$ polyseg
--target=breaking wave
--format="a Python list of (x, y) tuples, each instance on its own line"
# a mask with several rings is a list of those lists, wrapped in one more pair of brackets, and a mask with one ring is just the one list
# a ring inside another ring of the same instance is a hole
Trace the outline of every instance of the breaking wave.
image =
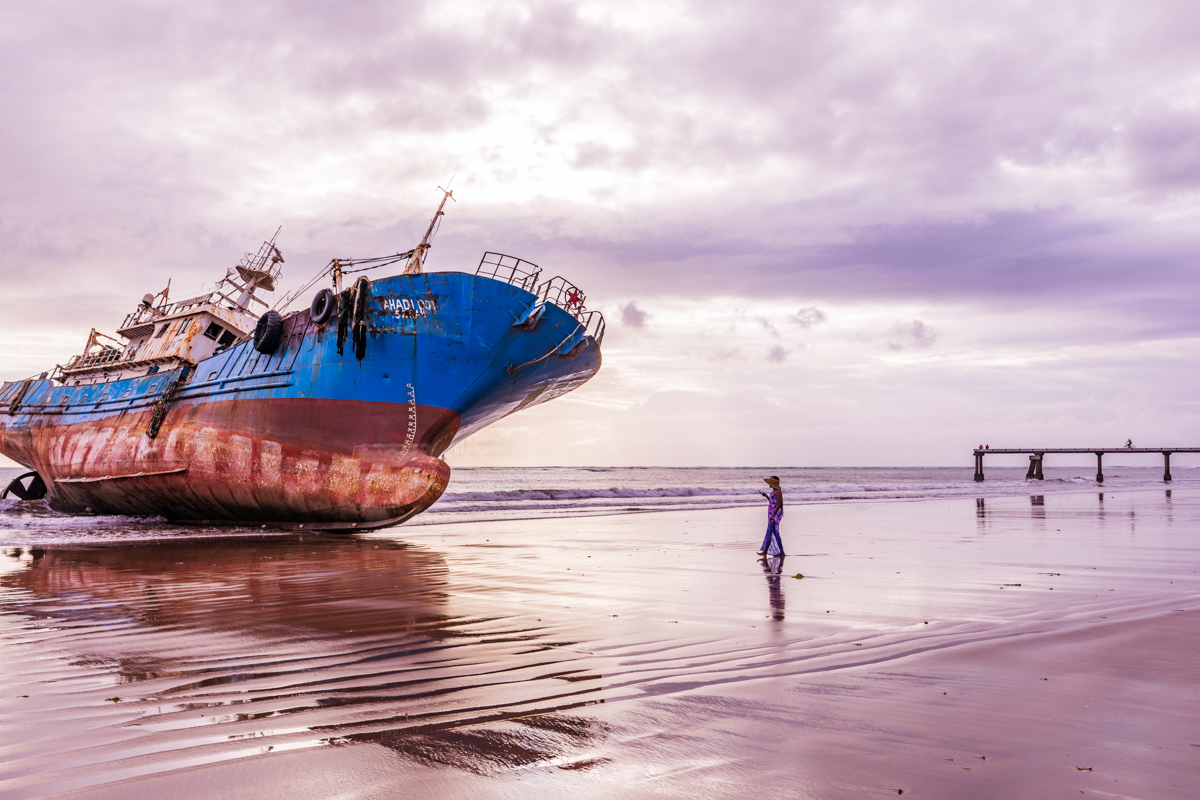
[(756, 491), (751, 489), (729, 489), (698, 487), (668, 487), (657, 489), (640, 489), (627, 487), (589, 488), (507, 490), (476, 492), (447, 492), (441, 499), (441, 503), (468, 502), (497, 502), (594, 499), (607, 498), (660, 498), (756, 495)]
[[(1098, 486), (1087, 468), (1073, 467), (1050, 469), (1044, 481), (1026, 481), (1024, 468), (990, 468), (985, 483), (975, 483), (971, 468), (589, 468), (455, 468), (449, 489), (431, 509), (408, 524), (422, 524), (490, 520), (751, 506), (764, 502), (759, 493), (764, 475), (777, 474), (782, 480), (786, 503), (828, 502), (941, 497), (1014, 495), (1077, 491)], [(1106, 472), (1105, 490), (1162, 485), (1159, 469), (1146, 467), (1118, 467)], [(1193, 483), (1192, 476), (1180, 472), (1175, 485)]]
[[(1114, 466), (1105, 470), (1105, 484), (1096, 484), (1094, 468), (1047, 466), (1045, 481), (1026, 481), (1024, 468), (988, 467), (985, 483), (974, 483), (972, 468), (665, 468), (647, 467), (513, 468), (454, 468), (448, 490), (434, 506), (405, 525), (621, 514), (655, 511), (685, 511), (762, 505), (763, 476), (779, 475), (787, 504), (904, 499), (1050, 494), (1055, 492), (1108, 491), (1163, 486), (1161, 468)], [(6, 531), (23, 540), (53, 531), (57, 538), (110, 539), (203, 535), (203, 528), (182, 528), (154, 518), (62, 515), (50, 509), (44, 501), (23, 501), (9, 498), (0, 500), (0, 544)], [(1178, 465), (1172, 486), (1200, 485), (1200, 470)], [(19, 469), (0, 470), (0, 483), (18, 475)], [(246, 533), (262, 531), (257, 525)], [(228, 535), (241, 535), (226, 528)]]

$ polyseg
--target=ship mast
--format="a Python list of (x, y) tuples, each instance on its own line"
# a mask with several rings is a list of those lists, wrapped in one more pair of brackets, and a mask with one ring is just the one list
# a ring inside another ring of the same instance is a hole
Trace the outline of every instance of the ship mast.
[(254, 296), (255, 290), (261, 288), (268, 291), (274, 291), (276, 279), (280, 277), (281, 269), (278, 265), (285, 261), (275, 242), (282, 227), (281, 225), (269, 242), (264, 242), (257, 254), (247, 253), (240, 264), (235, 269), (245, 285), (240, 285), (231, 279), (232, 272), (228, 273), (225, 280), (242, 291), (235, 305), (243, 311), (247, 311), (251, 300), (267, 306), (265, 302)]
[(406, 267), (403, 274), (420, 274), (425, 256), (430, 246), (430, 242), (439, 218), (444, 214), (444, 206), (447, 199), (453, 199), (453, 191), (439, 187), (444, 195), (434, 216), (420, 244), (414, 249), (413, 254)]

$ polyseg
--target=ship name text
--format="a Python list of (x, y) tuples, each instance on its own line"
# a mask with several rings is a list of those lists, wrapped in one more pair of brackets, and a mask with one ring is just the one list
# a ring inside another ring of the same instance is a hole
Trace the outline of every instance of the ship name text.
[(414, 298), (387, 297), (383, 299), (382, 304), (384, 310), (395, 315), (408, 318), (430, 316), (437, 312), (437, 305), (436, 300), (429, 298), (422, 299)]

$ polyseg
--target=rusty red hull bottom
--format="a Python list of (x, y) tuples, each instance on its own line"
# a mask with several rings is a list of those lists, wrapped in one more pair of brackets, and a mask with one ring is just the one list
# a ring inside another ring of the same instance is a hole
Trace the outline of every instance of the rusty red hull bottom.
[(44, 424), (22, 429), (0, 431), (0, 450), (44, 476), (51, 508), (68, 513), (159, 515), (174, 521), (260, 524), (311, 529), (367, 529), (397, 524), (425, 510), (439, 498), (448, 484), (450, 469), (440, 457), (458, 429), (459, 419), (454, 411), (400, 403), (294, 398), (274, 398), (183, 404), (172, 410), (156, 438), (148, 438), (149, 413), (128, 413), (77, 424)]

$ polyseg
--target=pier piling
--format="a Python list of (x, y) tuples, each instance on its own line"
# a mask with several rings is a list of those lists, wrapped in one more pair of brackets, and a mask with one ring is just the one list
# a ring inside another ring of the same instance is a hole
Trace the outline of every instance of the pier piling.
[(1004, 448), (998, 449), (978, 448), (973, 451), (975, 462), (974, 481), (982, 483), (985, 479), (983, 465), (983, 456), (990, 454), (1029, 454), (1030, 463), (1026, 476), (1027, 480), (1044, 480), (1043, 467), (1045, 453), (1070, 453), (1074, 454), (1089, 453), (1095, 454), (1097, 461), (1096, 483), (1104, 483), (1103, 456), (1109, 454), (1160, 453), (1164, 460), (1163, 482), (1171, 482), (1170, 459), (1172, 454), (1183, 452), (1188, 453), (1200, 453), (1200, 447), (1148, 448), (1120, 447), (1122, 448)]
[(1035, 453), (1030, 455), (1030, 463), (1026, 479), (1032, 479), (1043, 480), (1044, 477), (1042, 469), (1043, 453)]

